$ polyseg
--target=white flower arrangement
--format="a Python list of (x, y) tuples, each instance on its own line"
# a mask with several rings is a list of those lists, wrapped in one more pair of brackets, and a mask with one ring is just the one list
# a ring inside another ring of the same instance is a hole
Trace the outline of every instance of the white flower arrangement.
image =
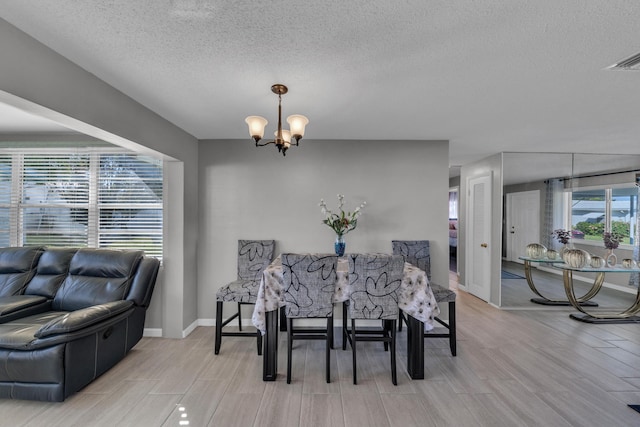
[(344, 202), (344, 195), (339, 194), (337, 195), (338, 201), (338, 207), (339, 213), (333, 213), (327, 206), (324, 200), (322, 198), (319, 204), (322, 213), (325, 217), (323, 223), (331, 227), (338, 236), (341, 236), (356, 228), (358, 219), (362, 213), (362, 211), (366, 205), (365, 201), (359, 206), (355, 208), (353, 212), (346, 212), (343, 210)]

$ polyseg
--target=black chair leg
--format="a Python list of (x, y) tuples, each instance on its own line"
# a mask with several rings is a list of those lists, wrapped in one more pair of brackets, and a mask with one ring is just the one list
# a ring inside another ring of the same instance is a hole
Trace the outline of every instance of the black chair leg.
[(238, 321), (239, 331), (242, 331), (242, 318), (241, 303), (237, 303), (238, 309)]
[(287, 318), (287, 338), (288, 336), (287, 343), (287, 384), (291, 384), (292, 357), (292, 350), (293, 332), (292, 334), (293, 326), (293, 318)]
[(390, 332), (391, 336), (391, 362), (392, 380), (393, 386), (397, 385), (397, 381), (396, 358), (396, 337), (395, 324), (395, 320), (389, 322), (392, 323)]
[(449, 334), (451, 354), (455, 357), (457, 352), (456, 339), (456, 314), (455, 301), (449, 301)]
[(221, 301), (217, 301), (216, 306), (216, 326), (215, 345), (214, 352), (217, 356), (219, 353), (221, 345), (222, 331), (222, 326), (223, 304)]
[(353, 369), (353, 384), (356, 385), (357, 383), (357, 379), (356, 346), (356, 334), (355, 319), (351, 319), (351, 333), (352, 337), (351, 344), (352, 349)]
[(330, 323), (327, 327), (327, 333), (330, 333), (330, 349), (334, 349), (335, 348), (334, 341), (334, 329), (333, 331), (334, 325), (334, 319), (333, 310), (331, 314), (331, 315), (328, 319)]
[(287, 319), (285, 310), (285, 306), (281, 306), (279, 310), (280, 321), (279, 322), (279, 327), (281, 332), (286, 332), (287, 330)]
[(257, 337), (257, 352), (260, 357), (262, 354), (263, 343), (263, 339), (262, 334), (260, 330), (258, 330), (256, 331)]
[(401, 332), (402, 330), (403, 319), (403, 315), (402, 310), (399, 310), (398, 317), (398, 331)]
[(346, 351), (346, 346), (348, 338), (347, 337), (347, 304), (345, 301), (343, 304), (342, 325), (342, 349)]
[[(388, 320), (383, 320), (383, 335), (385, 338), (390, 337), (390, 332), (389, 328), (392, 321)], [(387, 341), (383, 341), (384, 351), (388, 351), (389, 349), (389, 342)], [(393, 327), (395, 330), (395, 325)]]
[(326, 382), (330, 384), (330, 351), (333, 346), (333, 313), (331, 317), (327, 318), (326, 354)]

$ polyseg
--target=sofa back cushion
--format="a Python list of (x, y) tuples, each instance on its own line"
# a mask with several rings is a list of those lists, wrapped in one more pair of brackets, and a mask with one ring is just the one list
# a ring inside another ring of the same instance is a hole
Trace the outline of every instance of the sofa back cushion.
[(150, 257), (144, 257), (141, 261), (134, 277), (126, 299), (128, 300), (132, 300), (136, 306), (147, 308), (149, 305), (154, 288), (160, 265), (160, 261), (156, 258)]
[(40, 258), (36, 269), (35, 274), (27, 286), (24, 293), (30, 295), (37, 295), (46, 297), (52, 299), (69, 272), (70, 262), (72, 258), (78, 250), (78, 248), (48, 248), (42, 254)]
[(44, 248), (32, 246), (30, 247), (14, 247), (0, 248), (0, 297), (16, 295), (21, 294), (35, 273), (36, 266)]
[(102, 249), (79, 249), (73, 256), (70, 263), (69, 273), (55, 295), (52, 306), (53, 310), (72, 311), (103, 303), (126, 299), (133, 277), (144, 254), (143, 251), (121, 251)]

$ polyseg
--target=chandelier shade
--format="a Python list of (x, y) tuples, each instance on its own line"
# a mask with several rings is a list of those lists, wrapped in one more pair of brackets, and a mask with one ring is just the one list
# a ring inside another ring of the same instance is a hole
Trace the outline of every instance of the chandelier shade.
[(266, 125), (268, 124), (268, 121), (264, 118), (260, 116), (248, 116), (245, 120), (249, 127), (250, 136), (257, 141), (263, 138)]
[(290, 129), (291, 134), (298, 140), (302, 138), (304, 135), (305, 128), (309, 121), (305, 116), (301, 115), (290, 115), (287, 119)]
[[(268, 123), (266, 119), (260, 116), (248, 116), (245, 120), (249, 128), (250, 135), (255, 141), (256, 147), (274, 144), (284, 156), (291, 145), (299, 146), (299, 141), (304, 136), (305, 128), (309, 121), (305, 116), (296, 114), (287, 117), (287, 121), (290, 127), (290, 130), (282, 129), (281, 110), (281, 97), (288, 92), (288, 88), (284, 85), (280, 84), (274, 84), (271, 88), (272, 92), (278, 95), (278, 118), (277, 129), (274, 133), (275, 139), (272, 141), (260, 142), (264, 136), (265, 128)], [(295, 144), (291, 141), (295, 138)]]

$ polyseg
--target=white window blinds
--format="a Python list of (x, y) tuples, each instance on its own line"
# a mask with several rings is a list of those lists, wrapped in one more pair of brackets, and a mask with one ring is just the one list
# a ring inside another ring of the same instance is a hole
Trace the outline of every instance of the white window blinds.
[(89, 184), (89, 155), (80, 155), (49, 154), (51, 155), (23, 155), (22, 166), (18, 166), (22, 175), (21, 202), (19, 206), (20, 222), (17, 227), (22, 228), (20, 243), (25, 245), (74, 246), (86, 247), (88, 243), (87, 236), (90, 185)]
[(84, 153), (62, 153), (32, 154), (25, 152), (10, 154), (0, 154), (0, 245), (7, 246), (41, 245), (59, 246), (96, 247), (118, 249), (144, 249), (147, 255), (162, 257), (162, 161), (129, 153), (98, 152), (92, 151)]
[(160, 256), (162, 252), (162, 162), (131, 155), (122, 154), (118, 155), (101, 155), (98, 189), (99, 247), (134, 248), (144, 249), (148, 255)]
[(6, 247), (12, 245), (11, 236), (11, 223), (12, 199), (12, 158), (8, 155), (0, 155), (0, 246)]

